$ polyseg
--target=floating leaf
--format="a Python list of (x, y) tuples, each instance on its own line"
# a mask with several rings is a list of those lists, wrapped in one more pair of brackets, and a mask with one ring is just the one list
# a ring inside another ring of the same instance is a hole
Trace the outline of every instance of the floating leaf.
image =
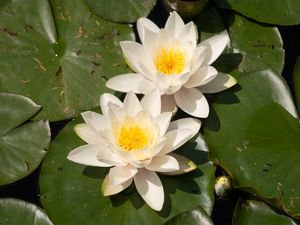
[(178, 215), (165, 224), (168, 225), (185, 225), (183, 224), (190, 225), (200, 225), (198, 224), (205, 225), (213, 225), (213, 223), (211, 219), (207, 214), (202, 208), (198, 207), (199, 208), (183, 213)]
[[(77, 164), (67, 160), (68, 153), (75, 148), (85, 143), (78, 138), (73, 129), (74, 125), (80, 123), (81, 120), (74, 120), (67, 125), (58, 135), (52, 143), (50, 151), (43, 163), (40, 178), (41, 201), (54, 223), (62, 225), (74, 224), (72, 225), (123, 224), (125, 220), (127, 225), (143, 224), (150, 225), (161, 224), (178, 214), (194, 209), (199, 206), (203, 207), (205, 212), (211, 213), (213, 204), (214, 173), (215, 169), (213, 165), (207, 161), (207, 152), (201, 150), (203, 146), (203, 139), (200, 137), (184, 145), (179, 152), (191, 158), (199, 165), (198, 169), (185, 175), (173, 176), (168, 176), (160, 175), (165, 191), (165, 202), (163, 210), (159, 212), (152, 210), (141, 198), (133, 185), (119, 194), (111, 197), (103, 197), (100, 191), (102, 182), (105, 175), (108, 171), (104, 168), (88, 167)], [(64, 201), (61, 201), (61, 196), (64, 196)]]
[(268, 26), (264, 26), (249, 20), (237, 14), (234, 14), (232, 19), (229, 23), (229, 32), (231, 43), (232, 53), (239, 53), (243, 55), (243, 59), (241, 63), (238, 68), (238, 72), (249, 72), (257, 70), (262, 70), (270, 67), (274, 69), (279, 73), (281, 73), (283, 69), (284, 63), (284, 54), (283, 45), (282, 41), (281, 36), (277, 28)]
[(253, 200), (249, 200), (243, 201), (244, 200), (239, 200), (238, 204), (236, 207), (234, 215), (233, 224), (234, 225), (249, 225), (258, 224), (287, 225), (296, 225), (296, 223), (290, 218), (284, 215), (277, 213), (273, 210), (267, 205), (265, 203)]
[(213, 105), (213, 110), (205, 124), (205, 134), (210, 150), (212, 160), (226, 170), (233, 177), (235, 187), (243, 189), (266, 200), (275, 206), (283, 209), (292, 216), (300, 217), (300, 200), (298, 194), (300, 187), (299, 177), (300, 143), (299, 139), (300, 131), (300, 126), (297, 118), (297, 112), (292, 100), (289, 90), (283, 79), (273, 71), (267, 70), (241, 75), (239, 78), (239, 83), (233, 88), (219, 95)]
[(278, 0), (263, 0), (265, 1), (257, 0), (245, 1), (229, 0), (223, 1), (225, 0), (216, 0), (217, 5), (222, 8), (232, 9), (244, 15), (253, 19), (261, 22), (279, 25), (289, 26), (290, 25), (295, 25), (300, 23), (300, 10), (299, 8), (300, 0), (284, 0), (286, 1)]
[(104, 18), (113, 22), (132, 23), (136, 21), (140, 17), (146, 17), (150, 12), (154, 6), (156, 2), (156, 0), (114, 0), (106, 1), (108, 0), (85, 0), (91, 11)]
[(41, 106), (39, 106), (29, 99), (23, 96), (5, 93), (0, 93), (0, 101), (1, 105), (0, 110), (0, 122), (1, 120), (0, 129), (0, 185), (8, 184), (16, 181), (28, 175), (37, 168), (46, 154), (46, 150), (50, 141), (50, 129), (47, 121), (40, 121), (24, 123), (38, 112)]
[(66, 0), (62, 1), (54, 0), (50, 1), (46, 0), (22, 0), (18, 1), (9, 1), (4, 4), (0, 4), (0, 91), (19, 94), (29, 97), (42, 106), (42, 110), (35, 119), (46, 118), (54, 121), (72, 117), (80, 111), (97, 106), (99, 101), (99, 94), (109, 91), (104, 85), (111, 76), (128, 71), (127, 66), (122, 57), (119, 41), (133, 38), (132, 29), (127, 25), (111, 23), (96, 16), (90, 12), (83, 0)]
[(27, 225), (53, 225), (53, 224), (43, 210), (37, 207), (37, 206), (27, 202), (20, 200), (8, 198), (3, 198), (5, 199), (0, 199), (0, 211), (1, 225), (20, 225), (18, 224)]

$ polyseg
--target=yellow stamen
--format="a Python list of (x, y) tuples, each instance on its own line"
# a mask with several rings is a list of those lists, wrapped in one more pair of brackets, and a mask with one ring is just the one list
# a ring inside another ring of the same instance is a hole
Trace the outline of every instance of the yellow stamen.
[(138, 126), (132, 126), (128, 127), (122, 127), (120, 130), (119, 136), (118, 139), (118, 143), (121, 148), (126, 151), (137, 150), (143, 148), (148, 142), (147, 134), (146, 133), (145, 129), (143, 129)]
[(183, 70), (185, 66), (186, 62), (186, 58), (184, 52), (178, 49), (172, 48), (167, 49), (165, 48), (161, 48), (156, 56), (155, 61), (155, 65), (158, 71), (163, 74), (166, 75), (180, 74)]

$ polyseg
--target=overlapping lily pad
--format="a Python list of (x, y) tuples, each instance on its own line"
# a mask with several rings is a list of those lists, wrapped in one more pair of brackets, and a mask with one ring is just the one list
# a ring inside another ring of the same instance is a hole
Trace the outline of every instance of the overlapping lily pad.
[(300, 188), (299, 176), (300, 144), (299, 138), (300, 132), (300, 127), (299, 122), (296, 118), (298, 115), (289, 90), (286, 84), (280, 76), (271, 70), (265, 70), (241, 75), (239, 78), (239, 83), (233, 88), (219, 95), (213, 105), (213, 110), (205, 125), (205, 136), (210, 147), (211, 159), (226, 170), (233, 177), (235, 187), (243, 189), (264, 199), (275, 206), (281, 208), (294, 217), (300, 217), (300, 201), (298, 192)]
[[(156, 212), (146, 205), (135, 189), (133, 185), (119, 194), (111, 197), (103, 197), (100, 190), (103, 179), (108, 170), (102, 168), (88, 167), (76, 164), (67, 160), (67, 154), (74, 148), (83, 144), (83, 141), (78, 138), (73, 130), (74, 125), (80, 122), (80, 120), (74, 120), (63, 129), (54, 140), (49, 153), (43, 163), (40, 178), (40, 184), (41, 200), (44, 207), (48, 213), (50, 218), (55, 224), (66, 225), (71, 224), (76, 225), (124, 224), (124, 220), (129, 225), (142, 224), (151, 225), (162, 224), (178, 214), (194, 209), (200, 206), (207, 214), (211, 213), (213, 205), (213, 199), (214, 177), (215, 168), (211, 163), (207, 162), (207, 152), (203, 151), (203, 140), (200, 136), (195, 140), (188, 143), (179, 151), (192, 159), (199, 165), (198, 169), (186, 175), (174, 176), (161, 176), (165, 191), (165, 203), (162, 211)], [(61, 202), (61, 196), (65, 199)]]
[(98, 17), (91, 13), (83, 0), (66, 0), (62, 1), (54, 0), (42, 0), (38, 1), (32, 0), (21, 0), (19, 1), (7, 1), (0, 5), (0, 91), (20, 94), (29, 97), (42, 106), (42, 110), (35, 119), (46, 118), (54, 121), (72, 117), (80, 111), (97, 106), (100, 94), (109, 90), (105, 88), (106, 80), (116, 74), (127, 72), (127, 66), (122, 57), (118, 41), (132, 39), (133, 35), (131, 28), (127, 25), (112, 23)]
[(146, 17), (150, 12), (154, 6), (156, 2), (156, 0), (114, 0), (106, 1), (108, 0), (85, 0), (91, 11), (104, 18), (113, 22), (132, 23), (136, 21), (140, 17)]
[(0, 211), (1, 225), (20, 225), (18, 224), (27, 225), (53, 225), (53, 224), (43, 210), (37, 207), (37, 206), (27, 202), (20, 200), (8, 198), (3, 198), (5, 199), (0, 199)]
[(0, 112), (0, 185), (8, 184), (16, 181), (26, 176), (38, 167), (45, 155), (50, 141), (50, 130), (48, 121), (25, 122), (36, 114), (40, 110), (40, 106), (35, 104), (33, 101), (23, 96), (5, 93), (0, 93), (0, 104), (1, 102)]
[(284, 215), (277, 213), (267, 205), (265, 203), (253, 200), (239, 200), (238, 204), (236, 207), (233, 220), (233, 225), (249, 225), (258, 224), (287, 225), (296, 225), (296, 223), (290, 218)]
[(223, 8), (232, 9), (244, 15), (253, 19), (261, 22), (279, 25), (283, 25), (287, 26), (290, 25), (295, 25), (300, 23), (300, 10), (299, 6), (300, 2), (299, 0), (284, 0), (286, 1), (278, 0), (263, 0), (265, 1), (257, 0), (245, 1), (229, 0), (223, 1), (225, 0), (216, 0), (219, 7)]

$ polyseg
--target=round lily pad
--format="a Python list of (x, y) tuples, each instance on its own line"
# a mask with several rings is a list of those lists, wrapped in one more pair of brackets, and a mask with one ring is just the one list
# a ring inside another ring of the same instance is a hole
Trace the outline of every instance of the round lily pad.
[(25, 122), (32, 117), (40, 110), (40, 106), (36, 105), (33, 101), (26, 97), (18, 95), (5, 93), (0, 93), (0, 100), (1, 104), (0, 111), (0, 122), (1, 120), (0, 129), (0, 185), (8, 184), (16, 181), (28, 175), (39, 166), (45, 155), (50, 141), (50, 130), (48, 121)]
[(48, 119), (55, 121), (75, 116), (79, 112), (99, 105), (99, 94), (110, 91), (104, 85), (111, 76), (128, 71), (128, 67), (123, 59), (119, 45), (119, 40), (129, 40), (133, 38), (133, 33), (130, 25), (112, 23), (91, 13), (83, 0), (74, 0), (54, 1), (42, 0), (38, 1), (32, 0), (21, 0), (19, 1), (8, 1), (4, 4), (0, 4), (0, 80), (0, 91), (14, 93), (26, 96), (42, 106), (42, 110), (34, 119)]
[(32, 204), (21, 200), (9, 198), (3, 198), (5, 199), (0, 199), (0, 211), (1, 225), (53, 225), (44, 211), (35, 205)]
[[(76, 225), (124, 224), (124, 220), (129, 225), (142, 224), (151, 225), (162, 224), (178, 214), (200, 207), (209, 215), (212, 210), (214, 194), (214, 176), (215, 168), (211, 163), (207, 162), (207, 152), (203, 150), (203, 139), (200, 137), (188, 143), (178, 151), (193, 160), (198, 165), (198, 169), (185, 175), (171, 176), (160, 175), (165, 191), (165, 203), (162, 211), (156, 212), (147, 205), (139, 195), (133, 185), (122, 192), (116, 195), (109, 197), (102, 196), (101, 191), (101, 185), (108, 170), (104, 168), (90, 167), (77, 164), (67, 160), (68, 153), (75, 148), (85, 143), (74, 133), (73, 127), (81, 121), (77, 119), (69, 123), (58, 135), (54, 140), (51, 146), (49, 153), (43, 162), (40, 177), (40, 185), (41, 201), (50, 218), (54, 223), (62, 225), (67, 225), (71, 224)], [(63, 195), (64, 200), (61, 199)]]

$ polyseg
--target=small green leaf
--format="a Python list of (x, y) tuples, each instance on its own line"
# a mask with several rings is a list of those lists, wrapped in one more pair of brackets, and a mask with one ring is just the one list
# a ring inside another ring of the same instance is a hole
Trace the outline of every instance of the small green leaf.
[(298, 0), (284, 0), (286, 1), (278, 0), (263, 0), (265, 1), (257, 0), (245, 1), (229, 0), (223, 1), (225, 0), (216, 0), (217, 5), (221, 8), (232, 9), (244, 15), (260, 22), (286, 26), (295, 25), (300, 23), (300, 11), (299, 7), (300, 1)]
[(114, 0), (106, 1), (108, 0), (85, 0), (91, 11), (104, 18), (113, 22), (128, 23), (132, 23), (136, 21), (140, 17), (146, 17), (150, 12), (154, 6), (156, 2), (156, 0)]
[(0, 100), (1, 104), (0, 113), (0, 121), (2, 121), (0, 125), (0, 185), (8, 184), (16, 181), (26, 176), (36, 169), (46, 154), (46, 150), (48, 147), (50, 140), (50, 130), (48, 121), (25, 122), (37, 113), (40, 107), (26, 97), (12, 94), (0, 93)]
[(264, 224), (277, 225), (296, 225), (296, 223), (290, 218), (284, 215), (278, 213), (269, 207), (269, 206), (262, 202), (253, 200), (249, 200), (243, 201), (245, 200), (240, 199), (237, 206), (236, 207), (233, 220), (233, 225), (251, 225), (255, 224), (260, 225)]
[[(173, 176), (168, 176), (160, 175), (165, 191), (165, 203), (162, 211), (158, 212), (151, 209), (143, 200), (139, 195), (133, 185), (119, 194), (109, 197), (103, 197), (100, 191), (104, 176), (107, 174), (108, 170), (104, 168), (88, 167), (77, 164), (67, 160), (68, 153), (75, 148), (85, 143), (74, 133), (73, 127), (82, 121), (78, 119), (69, 123), (58, 135), (52, 143), (49, 153), (43, 162), (40, 178), (40, 184), (41, 200), (44, 207), (49, 214), (54, 223), (62, 225), (82, 225), (121, 224), (134, 225), (138, 224), (153, 225), (161, 225), (175, 216), (200, 206), (207, 214), (211, 214), (214, 198), (214, 179), (215, 167), (209, 162), (207, 162), (207, 153), (204, 148), (203, 139), (201, 136), (189, 142), (176, 152), (181, 154), (192, 159), (199, 168), (185, 175)], [(64, 196), (64, 201), (61, 201), (61, 196)]]
[(3, 198), (5, 199), (0, 199), (0, 216), (1, 220), (0, 224), (3, 225), (53, 225), (53, 224), (43, 210), (38, 207), (37, 206), (27, 202), (20, 200), (8, 198)]

